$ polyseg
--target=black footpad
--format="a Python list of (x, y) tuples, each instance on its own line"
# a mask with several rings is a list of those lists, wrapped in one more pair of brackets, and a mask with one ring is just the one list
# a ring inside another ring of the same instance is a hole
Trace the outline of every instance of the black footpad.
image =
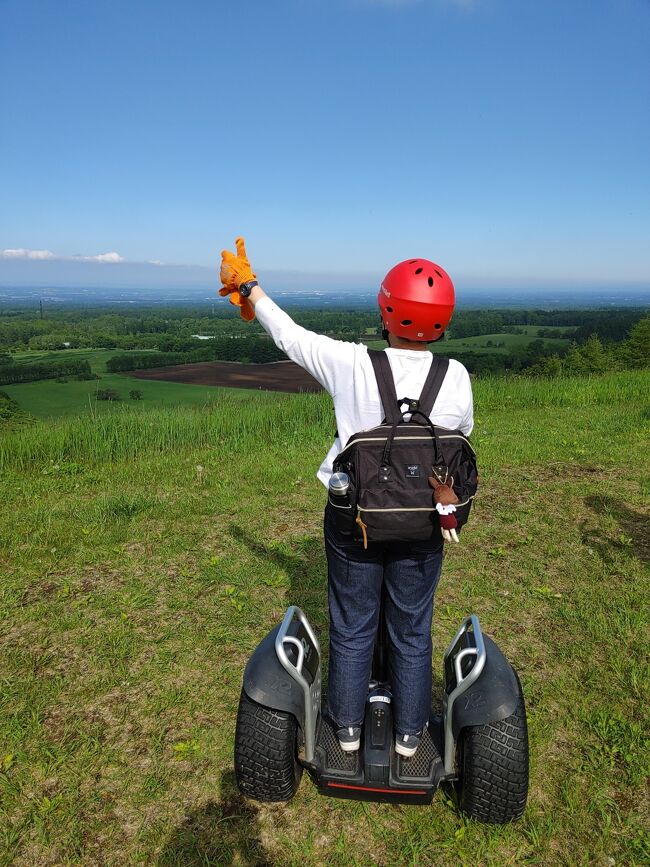
[(433, 769), (434, 762), (440, 762), (440, 757), (431, 736), (428, 728), (425, 728), (420, 744), (415, 754), (411, 757), (397, 756), (398, 760), (397, 772), (399, 777), (405, 780), (409, 780), (431, 778)]
[(358, 774), (359, 752), (345, 752), (342, 750), (334, 729), (330, 721), (326, 717), (321, 717), (318, 735), (318, 745), (324, 751), (326, 759), (326, 770), (353, 775)]

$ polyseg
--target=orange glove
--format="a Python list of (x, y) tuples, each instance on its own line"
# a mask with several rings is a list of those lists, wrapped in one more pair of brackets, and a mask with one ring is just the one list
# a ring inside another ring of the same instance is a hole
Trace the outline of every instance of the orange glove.
[(237, 290), (242, 283), (248, 282), (256, 279), (256, 275), (252, 270), (245, 248), (245, 243), (243, 237), (238, 237), (235, 242), (237, 251), (237, 255), (227, 250), (221, 251), (222, 258), (220, 272), (220, 277), (223, 287), (218, 291), (221, 296), (229, 295), (230, 303), (240, 308), (240, 317), (246, 321), (252, 321), (255, 317), (254, 308), (248, 298), (242, 298)]
[(223, 296), (229, 295), (229, 299), (230, 303), (240, 308), (240, 315), (243, 320), (248, 321), (252, 321), (255, 317), (254, 307), (253, 306), (248, 298), (242, 298), (240, 294), (236, 289), (230, 290), (226, 287), (224, 287), (219, 290), (219, 294)]

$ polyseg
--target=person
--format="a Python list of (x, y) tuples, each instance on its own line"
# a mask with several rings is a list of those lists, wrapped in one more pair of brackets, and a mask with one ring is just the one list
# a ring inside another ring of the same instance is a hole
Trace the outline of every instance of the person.
[[(329, 654), (329, 682), (326, 712), (334, 725), (342, 749), (347, 752), (358, 751), (379, 615), (382, 585), (385, 589), (385, 611), (394, 709), (396, 753), (411, 757), (416, 751), (430, 715), (433, 598), (440, 577), (443, 559), (443, 532), (426, 541), (360, 544), (353, 531), (347, 533), (334, 525), (328, 504), (325, 509), (324, 532), (328, 569), (328, 596), (330, 619)], [(257, 319), (285, 355), (309, 372), (333, 398), (337, 427), (336, 437), (318, 471), (317, 477), (327, 488), (334, 459), (353, 433), (381, 424), (384, 414), (372, 365), (366, 345), (336, 340), (303, 328), (275, 304), (258, 283), (247, 256), (243, 238), (236, 239), (237, 254), (223, 250), (220, 276), (224, 287), (219, 292), (240, 308), (243, 319)], [(391, 269), (382, 282), (378, 297), (387, 354), (398, 395), (419, 398), (433, 359), (427, 343), (441, 338), (452, 316), (455, 299), (452, 281), (440, 266), (425, 259), (409, 259)], [(430, 417), (434, 424), (470, 434), (473, 427), (473, 401), (469, 374), (462, 364), (451, 359)], [(445, 531), (444, 541), (459, 541), (456, 533)]]

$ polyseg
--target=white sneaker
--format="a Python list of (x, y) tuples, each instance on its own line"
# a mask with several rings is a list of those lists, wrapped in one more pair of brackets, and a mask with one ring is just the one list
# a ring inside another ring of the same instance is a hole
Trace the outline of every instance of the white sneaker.
[(350, 726), (348, 727), (343, 727), (338, 729), (336, 733), (341, 749), (345, 752), (351, 752), (359, 750), (360, 746), (360, 742), (361, 728), (357, 726), (354, 727)]
[(423, 731), (419, 733), (411, 735), (396, 735), (395, 744), (395, 750), (397, 754), (407, 758), (413, 756), (417, 750), (420, 744)]

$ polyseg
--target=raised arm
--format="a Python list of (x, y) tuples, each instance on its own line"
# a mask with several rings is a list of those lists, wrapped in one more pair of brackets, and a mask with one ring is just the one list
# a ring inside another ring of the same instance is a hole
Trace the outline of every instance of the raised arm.
[[(220, 294), (229, 296), (231, 303), (240, 307), (241, 317), (249, 321), (257, 317), (263, 327), (282, 351), (293, 361), (305, 369), (332, 395), (344, 387), (349, 387), (356, 354), (361, 347), (349, 342), (335, 340), (308, 330), (299, 325), (285, 312), (278, 307), (259, 285), (246, 254), (243, 238), (237, 238), (237, 255), (223, 250), (220, 276), (223, 284)], [(242, 290), (248, 294), (242, 296)]]

